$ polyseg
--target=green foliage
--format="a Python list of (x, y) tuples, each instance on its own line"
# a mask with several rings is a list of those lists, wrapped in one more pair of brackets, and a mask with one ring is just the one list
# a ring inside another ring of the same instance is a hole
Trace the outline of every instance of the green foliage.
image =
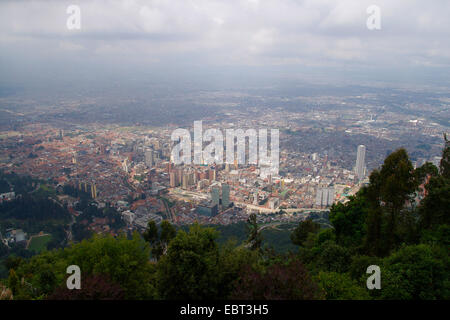
[(246, 267), (251, 266), (258, 268), (259, 258), (258, 252), (246, 249), (241, 246), (237, 246), (237, 243), (233, 241), (229, 241), (220, 247), (219, 261), (220, 275), (220, 283), (218, 291), (219, 292), (218, 296), (222, 298), (229, 298), (231, 293), (234, 289), (235, 281), (239, 277), (241, 270)]
[(428, 194), (424, 200), (420, 203), (419, 211), (421, 226), (426, 229), (434, 229), (443, 224), (450, 225), (450, 179), (444, 178), (442, 175), (437, 177), (432, 177), (426, 187)]
[(12, 201), (2, 202), (0, 205), (0, 220), (5, 220), (9, 219), (22, 221), (23, 220), (33, 220), (39, 222), (52, 220), (65, 222), (70, 220), (69, 213), (63, 207), (51, 200), (44, 198), (40, 198), (27, 195), (26, 196), (20, 197)]
[(381, 299), (450, 299), (450, 283), (448, 267), (450, 263), (448, 253), (444, 248), (433, 247), (423, 244), (408, 246), (403, 247), (384, 260), (381, 268), (382, 272), (382, 282)]
[[(368, 196), (371, 200), (370, 223), (368, 224), (370, 236), (372, 237), (371, 242), (377, 242), (375, 253), (385, 255), (400, 244), (402, 240), (398, 232), (398, 228), (401, 221), (403, 219), (402, 212), (406, 201), (410, 200), (413, 193), (417, 186), (412, 165), (405, 150), (399, 149), (388, 156), (385, 160), (380, 171), (374, 170), (370, 176), (370, 184), (367, 190)], [(366, 242), (366, 246), (371, 244)]]
[[(292, 243), (290, 239), (291, 230), (297, 224), (291, 223), (285, 223), (272, 228), (268, 227), (261, 231), (262, 243), (262, 248), (272, 248), (278, 252), (285, 253), (296, 250), (297, 246)], [(246, 222), (240, 220), (240, 222), (224, 225), (208, 225), (211, 227), (215, 228), (220, 234), (217, 240), (219, 244), (225, 244), (230, 240), (234, 240), (238, 243), (245, 242), (248, 236)]]
[(444, 135), (445, 145), (445, 146), (440, 164), (440, 173), (442, 177), (446, 179), (450, 179), (450, 141), (448, 140), (446, 135)]
[(157, 241), (158, 239), (158, 229), (156, 224), (155, 221), (152, 220), (148, 222), (147, 228), (143, 234), (143, 238), (148, 242), (151, 244)]
[(262, 241), (263, 241), (261, 233), (257, 223), (256, 214), (252, 213), (254, 214), (250, 214), (249, 218), (247, 220), (247, 235), (248, 233), (247, 243), (250, 247), (251, 250), (260, 250)]
[(427, 176), (437, 176), (439, 175), (439, 171), (437, 167), (433, 164), (429, 162), (427, 162), (415, 170), (415, 177), (417, 184), (421, 184), (425, 182)]
[(121, 236), (116, 239), (110, 236), (104, 237), (96, 237), (81, 242), (63, 250), (48, 252), (35, 256), (25, 263), (20, 263), (16, 273), (25, 279), (29, 286), (22, 286), (22, 291), (27, 293), (23, 297), (31, 298), (52, 293), (55, 288), (64, 284), (67, 276), (66, 269), (69, 265), (78, 265), (84, 274), (90, 275), (99, 274), (108, 274), (111, 280), (119, 285), (124, 289), (126, 299), (148, 299), (154, 297), (154, 289), (150, 281), (154, 268), (149, 261), (149, 247), (136, 233), (130, 241), (125, 236)]
[(144, 239), (150, 244), (152, 256), (157, 260), (166, 252), (169, 242), (176, 236), (176, 231), (174, 227), (166, 220), (162, 222), (160, 227), (162, 232), (158, 232), (158, 228), (154, 220), (148, 222), (148, 226), (143, 235)]
[(28, 249), (39, 253), (47, 248), (47, 245), (51, 239), (51, 235), (44, 235), (42, 236), (36, 236), (31, 239)]
[(331, 241), (327, 241), (320, 246), (320, 250), (317, 258), (317, 267), (321, 270), (340, 272), (345, 272), (348, 270), (351, 254), (348, 248), (340, 246), (335, 243)]
[(351, 279), (349, 275), (345, 273), (329, 272), (320, 272), (317, 277), (317, 279), (321, 287), (326, 294), (326, 300), (366, 300), (370, 299), (370, 295), (368, 293), (366, 288), (360, 285), (355, 281)]
[(372, 256), (360, 255), (355, 255), (351, 257), (351, 261), (348, 272), (352, 279), (357, 281), (361, 285), (366, 285), (366, 281), (368, 276), (366, 273), (368, 266), (375, 265), (381, 266), (382, 259), (377, 257)]
[(302, 300), (323, 299), (323, 293), (317, 284), (310, 276), (308, 272), (301, 262), (297, 259), (288, 259), (287, 262), (280, 262), (271, 264), (262, 270), (249, 267), (244, 268), (236, 284), (236, 288), (232, 295), (232, 299), (243, 299), (247, 300), (251, 299), (260, 300)]
[(291, 241), (295, 244), (301, 246), (302, 246), (307, 239), (309, 234), (311, 233), (313, 234), (317, 233), (320, 229), (320, 225), (310, 219), (307, 219), (300, 222), (297, 228), (295, 228), (291, 235)]
[(167, 252), (160, 260), (157, 265), (157, 275), (158, 281), (157, 285), (159, 297), (163, 299), (215, 299), (219, 298), (220, 275), (219, 260), (219, 248), (216, 242), (217, 232), (211, 228), (202, 228), (198, 224), (193, 224), (187, 233), (181, 229), (170, 243)]
[(365, 222), (368, 212), (367, 201), (364, 195), (364, 188), (357, 197), (350, 197), (350, 201), (345, 204), (339, 203), (331, 206), (329, 219), (335, 230), (336, 240), (337, 243), (345, 246), (360, 246), (366, 233)]
[(8, 286), (11, 290), (13, 294), (17, 294), (20, 282), (14, 269), (11, 269), (9, 273), (8, 282)]
[(82, 275), (83, 283), (81, 289), (73, 290), (68, 289), (65, 284), (57, 288), (51, 295), (47, 297), (50, 300), (122, 300), (124, 297), (124, 290), (117, 284), (110, 280), (108, 276), (97, 274), (95, 275), (87, 275), (89, 276)]

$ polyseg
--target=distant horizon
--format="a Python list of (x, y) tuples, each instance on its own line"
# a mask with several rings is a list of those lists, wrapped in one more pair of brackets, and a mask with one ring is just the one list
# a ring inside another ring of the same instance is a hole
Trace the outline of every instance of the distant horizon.
[[(72, 3), (68, 1), (39, 1), (1, 1), (0, 9), (0, 87), (12, 87), (57, 89), (69, 86), (90, 87), (120, 85), (163, 81), (175, 86), (181, 81), (220, 85), (225, 81), (238, 84), (247, 82), (255, 85), (291, 79), (308, 83), (340, 84), (389, 84), (401, 86), (434, 86), (446, 88), (450, 85), (450, 22), (446, 13), (450, 11), (450, 3), (446, 1), (435, 1), (426, 4), (420, 1), (337, 1), (297, 1), (285, 0), (274, 3), (262, 0), (210, 1), (187, 2), (183, 1), (105, 0), (79, 1), (75, 3), (80, 9), (80, 30), (69, 30), (66, 24), (71, 15), (66, 12)], [(365, 10), (374, 4), (380, 7), (380, 30), (369, 30), (365, 23), (370, 15)]]

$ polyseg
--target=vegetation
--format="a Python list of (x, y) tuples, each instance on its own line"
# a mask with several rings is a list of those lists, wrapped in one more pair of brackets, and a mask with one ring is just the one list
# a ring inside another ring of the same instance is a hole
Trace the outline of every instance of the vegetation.
[(33, 236), (30, 240), (30, 245), (29, 243), (28, 249), (39, 253), (46, 249), (47, 248), (47, 244), (49, 243), (51, 239), (51, 235), (42, 235), (40, 236)]

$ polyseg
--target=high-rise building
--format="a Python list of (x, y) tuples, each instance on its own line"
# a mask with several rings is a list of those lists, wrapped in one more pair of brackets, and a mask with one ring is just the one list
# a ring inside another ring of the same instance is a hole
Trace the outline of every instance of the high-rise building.
[(182, 168), (178, 168), (176, 172), (176, 175), (177, 185), (181, 185), (182, 184), (183, 170)]
[(335, 192), (334, 187), (327, 187), (323, 188), (318, 188), (316, 195), (316, 203), (315, 201), (316, 206), (321, 207), (326, 207), (331, 206), (334, 202)]
[(210, 181), (215, 181), (216, 179), (216, 173), (215, 169), (210, 168), (208, 173), (208, 177)]
[(146, 166), (150, 168), (153, 167), (154, 163), (154, 155), (153, 150), (149, 149), (145, 151), (145, 162)]
[(126, 172), (128, 173), (128, 166), (127, 159), (126, 157), (122, 163), (122, 169)]
[(92, 199), (96, 199), (97, 195), (96, 184), (94, 183), (92, 184), (91, 185), (91, 195)]
[(215, 205), (219, 205), (220, 203), (220, 190), (218, 186), (213, 186), (211, 189), (211, 194), (212, 204)]
[(190, 178), (189, 173), (185, 173), (183, 174), (182, 183), (182, 188), (184, 189), (188, 189), (189, 184), (190, 186), (190, 180), (189, 182)]
[(335, 191), (334, 187), (330, 187), (328, 188), (327, 197), (327, 202), (326, 206), (331, 206), (334, 202), (335, 195)]
[(357, 149), (357, 156), (355, 169), (355, 173), (357, 176), (359, 180), (360, 180), (364, 179), (365, 175), (365, 157), (366, 147), (363, 145), (359, 145)]
[(171, 171), (169, 174), (170, 180), (170, 187), (174, 188), (175, 187), (177, 186), (176, 173), (175, 171)]
[(223, 210), (227, 209), (229, 207), (230, 203), (229, 195), (230, 193), (230, 186), (227, 184), (222, 184), (222, 204)]

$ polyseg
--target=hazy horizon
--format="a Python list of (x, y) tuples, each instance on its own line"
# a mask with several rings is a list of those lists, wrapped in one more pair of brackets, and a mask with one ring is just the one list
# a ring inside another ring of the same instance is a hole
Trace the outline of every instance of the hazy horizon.
[[(1, 1), (0, 9), (0, 86), (5, 88), (38, 89), (68, 87), (88, 88), (102, 85), (107, 87), (112, 85), (131, 86), (149, 82), (165, 82), (170, 85), (193, 82), (201, 85), (267, 85), (273, 82), (290, 80), (341, 85), (348, 84), (384, 83), (434, 86), (448, 88), (450, 65), (450, 22), (446, 13), (450, 11), (450, 3), (446, 1), (423, 2), (419, 1), (296, 1), (286, 0), (273, 2), (260, 0), (213, 1), (141, 1), (137, 0), (49, 1)], [(381, 9), (381, 30), (369, 30), (365, 24), (369, 15), (365, 10), (374, 3)], [(70, 14), (66, 13), (67, 7), (74, 4), (81, 8), (81, 30), (68, 30), (66, 22)]]

